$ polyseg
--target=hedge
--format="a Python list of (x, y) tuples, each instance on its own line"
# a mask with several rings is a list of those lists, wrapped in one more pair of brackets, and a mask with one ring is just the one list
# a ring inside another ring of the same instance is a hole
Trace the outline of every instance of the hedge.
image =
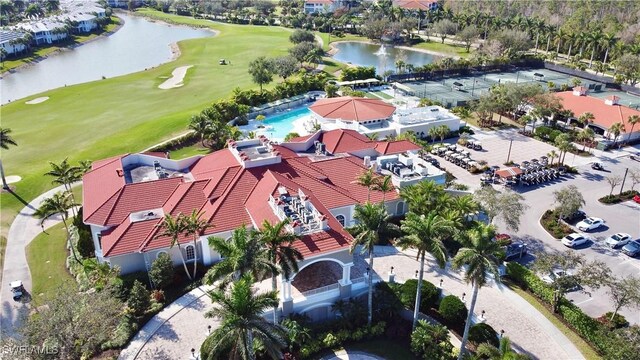
[(439, 308), (439, 313), (447, 322), (455, 324), (456, 323), (464, 323), (468, 315), (468, 311), (464, 303), (457, 297), (453, 295), (448, 295), (443, 298), (440, 303)]
[[(440, 290), (433, 284), (423, 279), (421, 290), (421, 297), (420, 312), (427, 313), (430, 308), (435, 308), (440, 298)], [(417, 291), (418, 281), (417, 279), (410, 279), (401, 285), (401, 293), (400, 298), (404, 306), (411, 309), (415, 308), (415, 303)]]
[(478, 323), (470, 327), (469, 332), (468, 338), (470, 342), (477, 346), (483, 343), (487, 343), (495, 347), (499, 347), (499, 340), (497, 332), (489, 325), (485, 323)]
[(381, 321), (371, 326), (364, 326), (354, 330), (348, 330), (344, 329), (336, 332), (331, 331), (313, 335), (309, 341), (307, 341), (305, 345), (300, 348), (300, 359), (306, 359), (325, 349), (330, 349), (345, 345), (347, 343), (353, 341), (368, 340), (380, 336), (385, 333), (386, 325), (385, 321)]

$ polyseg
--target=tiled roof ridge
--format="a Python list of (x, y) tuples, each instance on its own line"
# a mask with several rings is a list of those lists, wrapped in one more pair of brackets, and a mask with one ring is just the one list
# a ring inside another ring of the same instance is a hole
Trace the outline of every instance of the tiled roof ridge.
[[(228, 194), (236, 185), (244, 173), (246, 169), (240, 169), (234, 176), (222, 193), (218, 199), (225, 199)], [(217, 201), (217, 205), (213, 208), (211, 213), (208, 217), (207, 220), (209, 223), (221, 208), (223, 201)]]
[[(132, 226), (133, 222), (127, 220), (124, 220), (128, 222), (126, 227), (122, 230), (120, 236), (118, 236), (112, 245), (103, 255), (103, 256), (108, 257), (112, 250), (116, 248), (116, 246), (121, 239), (123, 234)], [(117, 229), (117, 227), (112, 230), (114, 231), (118, 230)]]
[(125, 157), (131, 154), (130, 153), (126, 153), (126, 154), (115, 156), (111, 158), (102, 160), (103, 161), (98, 161), (99, 165), (87, 172), (87, 174), (97, 170), (118, 160), (120, 160), (124, 157)]

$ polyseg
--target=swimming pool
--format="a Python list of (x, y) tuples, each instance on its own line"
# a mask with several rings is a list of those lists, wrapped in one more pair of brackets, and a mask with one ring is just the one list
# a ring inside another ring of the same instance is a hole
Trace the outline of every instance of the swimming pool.
[(269, 139), (280, 140), (284, 139), (287, 134), (294, 131), (292, 123), (296, 120), (310, 115), (311, 111), (306, 106), (300, 108), (266, 117), (263, 123), (266, 127), (263, 132)]

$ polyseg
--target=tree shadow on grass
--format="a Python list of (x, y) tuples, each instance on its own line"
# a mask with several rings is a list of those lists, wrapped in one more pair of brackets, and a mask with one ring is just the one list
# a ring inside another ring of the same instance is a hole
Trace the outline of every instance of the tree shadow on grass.
[(27, 206), (32, 209), (34, 210), (36, 209), (29, 205), (29, 203), (14, 191), (12, 190), (14, 189), (10, 189), (6, 191), (14, 196), (14, 197), (24, 205)]

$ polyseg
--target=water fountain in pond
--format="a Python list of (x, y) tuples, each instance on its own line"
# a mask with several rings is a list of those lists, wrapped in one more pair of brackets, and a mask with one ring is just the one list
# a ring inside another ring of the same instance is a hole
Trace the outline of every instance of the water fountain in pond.
[(388, 54), (384, 45), (383, 43), (380, 47), (374, 54), (381, 57), (386, 57)]
[[(386, 71), (386, 62), (388, 54), (384, 45), (383, 43), (380, 47), (374, 54), (380, 58), (381, 66), (383, 70), (383, 72)], [(378, 75), (381, 75), (384, 77), (384, 73)]]

